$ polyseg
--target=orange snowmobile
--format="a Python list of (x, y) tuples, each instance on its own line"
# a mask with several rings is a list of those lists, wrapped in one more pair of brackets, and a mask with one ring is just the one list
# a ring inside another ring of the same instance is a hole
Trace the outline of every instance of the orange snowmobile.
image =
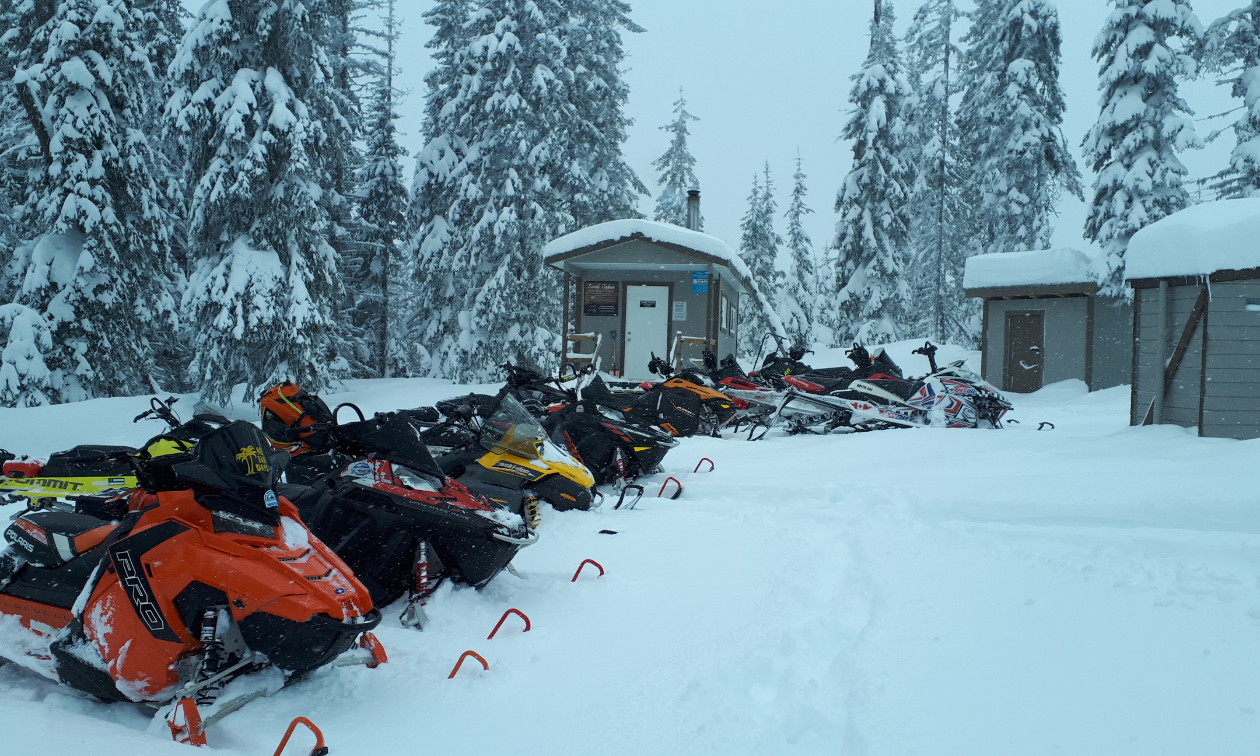
[(84, 500), (75, 512), (28, 508), (4, 531), (8, 546), (0, 552), (0, 658), (106, 701), (135, 701), (157, 706), (195, 701), (205, 724), (330, 662), (345, 663), (363, 652), (342, 655), (358, 642), (366, 649), (380, 649), (369, 632), (381, 621), (366, 590), (342, 561), (307, 530), (294, 506), (273, 491), (289, 455), (272, 450), (262, 432), (247, 422), (233, 422), (208, 433), (193, 445), (183, 440), (156, 454), (148, 450), (124, 457), (132, 463), (141, 488), (107, 501)]

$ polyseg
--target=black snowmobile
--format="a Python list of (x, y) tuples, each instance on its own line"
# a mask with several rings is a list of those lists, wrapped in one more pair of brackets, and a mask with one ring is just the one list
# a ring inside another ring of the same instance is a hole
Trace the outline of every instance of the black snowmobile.
[[(435, 460), (420, 436), (429, 413), (411, 411), (380, 413), (357, 422), (324, 424), (287, 424), (264, 409), (264, 429), (274, 443), (309, 447), (291, 465), (308, 456), (315, 461), (306, 478), (319, 471), (330, 459), (336, 468), (306, 485), (289, 483), (280, 492), (294, 502), (310, 529), (349, 565), (380, 607), (408, 594), (410, 600), (401, 620), (408, 626), (424, 625), (423, 604), (444, 578), (480, 589), (508, 565), (520, 549), (538, 540), (529, 522), (503, 502), (497, 502), (469, 490), (464, 484), (448, 476)], [(305, 411), (320, 398), (300, 392), (287, 399)], [(513, 428), (503, 430), (511, 445)]]

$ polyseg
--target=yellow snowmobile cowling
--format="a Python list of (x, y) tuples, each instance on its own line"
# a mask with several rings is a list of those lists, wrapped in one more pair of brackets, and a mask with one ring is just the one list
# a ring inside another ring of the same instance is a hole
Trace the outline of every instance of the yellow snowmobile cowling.
[(497, 447), (478, 460), (479, 464), (487, 468), (533, 481), (552, 474), (558, 474), (582, 488), (589, 489), (595, 485), (594, 476), (585, 466), (571, 457), (566, 461), (544, 461), (541, 456), (535, 457), (525, 456), (501, 447)]

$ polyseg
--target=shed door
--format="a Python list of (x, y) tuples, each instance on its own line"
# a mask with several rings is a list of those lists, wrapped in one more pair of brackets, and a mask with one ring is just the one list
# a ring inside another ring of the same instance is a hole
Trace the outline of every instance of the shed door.
[(626, 286), (626, 319), (625, 328), (624, 377), (635, 380), (649, 380), (652, 376), (647, 366), (653, 353), (662, 358), (667, 357), (670, 296), (669, 286)]
[(1010, 311), (1005, 314), (1005, 348), (1003, 390), (1018, 393), (1031, 393), (1042, 388), (1044, 365), (1044, 310), (1029, 311)]

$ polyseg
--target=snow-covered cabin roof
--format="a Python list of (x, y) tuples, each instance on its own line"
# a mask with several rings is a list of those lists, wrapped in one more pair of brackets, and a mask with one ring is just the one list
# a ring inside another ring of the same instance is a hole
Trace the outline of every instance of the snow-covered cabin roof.
[(1206, 276), (1219, 271), (1260, 268), (1260, 198), (1213, 201), (1193, 206), (1173, 214), (1141, 230), (1132, 237), (1125, 254), (1126, 280), (1191, 276)]
[(978, 255), (967, 259), (965, 265), (964, 288), (969, 296), (982, 296), (992, 289), (1013, 289), (1066, 287), (1094, 291), (1097, 287), (1089, 271), (1092, 258), (1080, 251), (1069, 247), (1043, 250)]
[(671, 224), (638, 219), (629, 219), (601, 223), (569, 234), (554, 240), (545, 246), (543, 252), (546, 262), (555, 265), (576, 253), (605, 248), (636, 239), (641, 239), (707, 256), (724, 265), (737, 275), (746, 286), (752, 279), (751, 271), (740, 257), (723, 241), (719, 238)]
[(745, 293), (754, 296), (761, 305), (774, 329), (781, 334), (786, 334), (781, 321), (757, 285), (747, 265), (722, 239), (675, 225), (639, 219), (628, 219), (607, 222), (588, 227), (555, 239), (543, 248), (544, 261), (555, 268), (563, 268), (566, 262), (624, 243), (639, 240), (647, 241), (695, 259), (697, 264), (710, 263), (726, 267), (734, 276)]

